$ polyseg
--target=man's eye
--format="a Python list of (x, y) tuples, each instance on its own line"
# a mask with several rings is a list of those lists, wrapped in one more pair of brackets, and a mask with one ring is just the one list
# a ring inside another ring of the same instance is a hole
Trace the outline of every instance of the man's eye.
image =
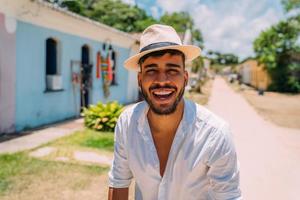
[(178, 70), (172, 69), (168, 71), (170, 73), (168, 74), (175, 75), (179, 73)]
[(147, 70), (146, 73), (149, 74), (153, 74), (157, 71), (153, 69), (149, 69), (151, 70)]

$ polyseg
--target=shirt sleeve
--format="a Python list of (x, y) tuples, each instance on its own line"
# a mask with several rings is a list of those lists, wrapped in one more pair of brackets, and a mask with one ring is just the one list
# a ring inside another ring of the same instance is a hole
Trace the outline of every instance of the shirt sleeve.
[(125, 126), (124, 127), (125, 124), (122, 125), (121, 120), (122, 122), (121, 116), (118, 121), (115, 129), (114, 146), (114, 157), (112, 165), (108, 175), (109, 175), (109, 187), (118, 188), (125, 188), (129, 187), (130, 184), (133, 176), (129, 167), (126, 148), (124, 138), (125, 140), (126, 135), (125, 131), (127, 130)]
[(210, 188), (209, 192), (213, 199), (220, 200), (241, 200), (242, 198), (240, 189), (239, 184), (239, 170), (237, 157), (234, 145), (231, 138), (231, 133), (228, 125), (226, 123), (221, 129), (216, 131), (216, 134), (213, 135), (213, 144), (211, 147), (211, 151), (208, 162), (209, 169), (208, 172), (208, 177), (210, 181)]

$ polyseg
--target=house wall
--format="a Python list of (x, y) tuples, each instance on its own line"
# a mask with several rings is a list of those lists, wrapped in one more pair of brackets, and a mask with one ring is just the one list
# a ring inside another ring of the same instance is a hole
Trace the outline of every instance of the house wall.
[(15, 112), (15, 56), (16, 46), (15, 39), (16, 21), (12, 18), (0, 12), (0, 134), (3, 133), (14, 132)]
[[(4, 131), (7, 132), (20, 131), (27, 128), (31, 128), (77, 116), (80, 114), (80, 90), (79, 85), (74, 86), (71, 81), (71, 61), (76, 64), (73, 66), (78, 73), (80, 69), (81, 49), (82, 45), (88, 45), (90, 49), (90, 63), (94, 65), (92, 72), (92, 87), (89, 93), (90, 104), (94, 104), (100, 101), (105, 102), (116, 100), (124, 104), (136, 101), (138, 92), (135, 72), (129, 73), (123, 66), (124, 61), (138, 50), (136, 43), (136, 39), (128, 34), (107, 26), (56, 7), (41, 0), (20, 0), (16, 1), (6, 0), (0, 0), (0, 97), (0, 133)], [(118, 84), (110, 87), (110, 97), (104, 98), (102, 86), (102, 79), (96, 79), (96, 55), (97, 51), (102, 51), (102, 44), (111, 44), (116, 54), (116, 81)], [(50, 37), (58, 41), (58, 62), (59, 71), (62, 77), (62, 91), (46, 92), (46, 40)]]
[(253, 62), (251, 61), (247, 61), (241, 65), (243, 66), (242, 69), (243, 72), (242, 77), (243, 83), (251, 85), (252, 75), (252, 68)]
[[(81, 47), (86, 44), (90, 47), (91, 53), (90, 55), (91, 63), (96, 63), (96, 52), (102, 49), (102, 43), (97, 41), (86, 38), (68, 34), (55, 30), (46, 28), (20, 21), (17, 24), (18, 27), (16, 37), (16, 114), (16, 131), (26, 128), (30, 128), (77, 116), (79, 115), (80, 97), (79, 87), (73, 88), (71, 80), (71, 60), (76, 61), (81, 61)], [(128, 78), (128, 71), (123, 67), (123, 63), (130, 53), (130, 49), (114, 45), (113, 47), (117, 54), (117, 80), (118, 86), (110, 86), (110, 94), (109, 98), (105, 99), (103, 94), (102, 85), (102, 79), (96, 79), (96, 70), (94, 65), (92, 72), (92, 89), (90, 95), (90, 103), (94, 104), (100, 101), (105, 102), (113, 100), (117, 100), (121, 103), (127, 103), (132, 100), (127, 98), (128, 92), (127, 84)], [(59, 51), (59, 65), (63, 83), (63, 91), (45, 92), (46, 86), (45, 56), (46, 46), (46, 39), (50, 37), (54, 38), (58, 41)]]
[(264, 69), (263, 65), (259, 65), (257, 61), (255, 60), (248, 60), (242, 64), (242, 69), (241, 67), (242, 75), (242, 82), (250, 85), (258, 89), (261, 89), (266, 90), (270, 84), (271, 82), (270, 76), (268, 74)]
[(259, 65), (257, 61), (254, 61), (252, 65), (251, 74), (252, 72), (251, 79), (251, 85), (256, 88), (259, 89), (267, 90), (267, 89), (270, 84), (270, 77), (267, 72), (264, 68), (263, 65)]
[(120, 46), (124, 48), (131, 48), (134, 43), (135, 43), (136, 39), (130, 35), (126, 33), (105, 25), (80, 16), (75, 14), (56, 7), (42, 0), (0, 0), (0, 12), (6, 13), (10, 16), (14, 16), (18, 20), (46, 28), (51, 29), (85, 38), (89, 38), (96, 41), (101, 41), (103, 42), (108, 41), (114, 45)]

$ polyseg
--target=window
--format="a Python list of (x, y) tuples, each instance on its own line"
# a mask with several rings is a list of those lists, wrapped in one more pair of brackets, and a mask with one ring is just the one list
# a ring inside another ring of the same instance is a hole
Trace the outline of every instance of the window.
[(46, 41), (46, 91), (49, 91), (62, 90), (62, 77), (61, 77), (59, 68), (58, 63), (58, 55), (59, 57), (58, 50), (58, 41), (52, 38), (48, 38)]
[(49, 75), (53, 75), (57, 74), (57, 43), (54, 39), (50, 38), (46, 40), (46, 74)]

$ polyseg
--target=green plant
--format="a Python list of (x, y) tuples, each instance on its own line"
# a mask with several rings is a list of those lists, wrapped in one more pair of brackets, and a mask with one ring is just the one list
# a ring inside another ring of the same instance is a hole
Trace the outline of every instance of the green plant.
[(113, 131), (116, 124), (117, 120), (123, 109), (122, 105), (116, 102), (110, 102), (106, 104), (104, 104), (100, 102), (95, 105), (88, 106), (90, 107), (88, 108), (84, 108), (82, 115), (83, 117), (84, 115), (84, 122), (86, 127), (99, 131)]
[(266, 69), (270, 75), (272, 79), (272, 83), (268, 89), (281, 92), (294, 92), (296, 93), (300, 91), (299, 84), (300, 86), (300, 80), (298, 74), (300, 68), (299, 64), (295, 64), (293, 60), (293, 56), (299, 54), (299, 45), (296, 41), (299, 39), (300, 25), (300, 15), (292, 17), (287, 20), (282, 21), (268, 29), (260, 33), (259, 37), (255, 39), (254, 44), (254, 50), (259, 61), (261, 63), (265, 64)]

